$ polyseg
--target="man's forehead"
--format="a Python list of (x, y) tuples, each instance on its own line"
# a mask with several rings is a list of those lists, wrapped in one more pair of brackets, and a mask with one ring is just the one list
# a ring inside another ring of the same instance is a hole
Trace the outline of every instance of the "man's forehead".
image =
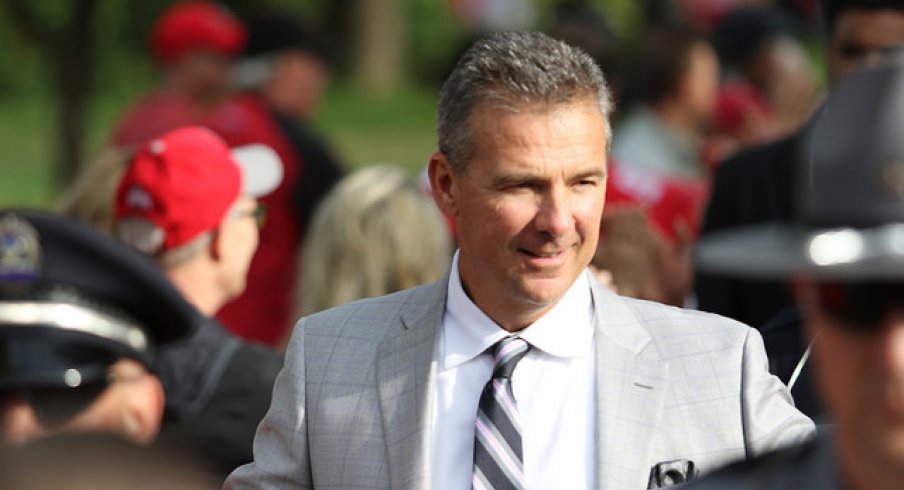
[(876, 60), (904, 42), (904, 10), (885, 9), (881, 10), (859, 9), (850, 9), (840, 13), (833, 26), (832, 36), (827, 46), (829, 57), (828, 62), (829, 74), (834, 81), (845, 77), (867, 60)]
[(832, 33), (833, 37), (836, 41), (851, 37), (859, 37), (880, 40), (886, 39), (890, 41), (899, 40), (904, 37), (904, 9), (899, 10), (889, 9), (874, 10), (862, 9), (851, 9), (842, 12), (836, 20)]
[[(556, 119), (563, 121), (573, 116), (592, 114), (599, 117), (600, 122), (606, 122), (597, 100), (588, 96), (557, 102), (513, 102), (501, 99), (483, 101), (474, 106), (469, 118), (469, 127), (475, 140), (484, 139), (491, 142), (494, 134), (485, 134), (488, 127), (498, 126), (520, 119), (534, 121), (543, 120), (552, 121)], [(517, 121), (514, 129), (518, 128)]]

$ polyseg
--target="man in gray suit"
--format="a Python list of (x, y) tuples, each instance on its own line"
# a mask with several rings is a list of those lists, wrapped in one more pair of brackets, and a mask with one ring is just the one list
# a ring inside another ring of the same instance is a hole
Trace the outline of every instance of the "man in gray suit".
[(904, 58), (901, 51), (884, 65), (866, 68), (845, 80), (830, 96), (810, 132), (806, 157), (798, 161), (799, 189), (803, 198), (792, 226), (726, 231), (700, 242), (699, 261), (709, 269), (762, 277), (794, 277), (794, 295), (810, 338), (814, 375), (833, 425), (809, 443), (773, 453), (725, 469), (690, 487), (697, 489), (744, 488), (802, 490), (893, 490), (904, 488), (904, 274)]
[(814, 424), (795, 409), (785, 386), (768, 374), (761, 339), (755, 331), (725, 318), (617, 296), (598, 284), (586, 270), (596, 247), (605, 197), (610, 100), (602, 72), (585, 53), (538, 33), (506, 33), (476, 42), (462, 57), (439, 94), (439, 151), (430, 158), (429, 174), (436, 203), (457, 225), (459, 248), (447, 277), (433, 284), (332, 309), (299, 320), (289, 346), (285, 366), (277, 380), (271, 409), (260, 425), (255, 442), (255, 462), (237, 469), (226, 481), (225, 489), (358, 488), (571, 488), (639, 489), (661, 487), (730, 461), (810, 437)]

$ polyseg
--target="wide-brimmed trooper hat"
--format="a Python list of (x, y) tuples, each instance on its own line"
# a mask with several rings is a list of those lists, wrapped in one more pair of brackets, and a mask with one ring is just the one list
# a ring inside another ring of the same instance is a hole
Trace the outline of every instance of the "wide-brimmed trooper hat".
[(0, 212), (0, 391), (14, 389), (75, 389), (105, 381), (108, 366), (121, 357), (135, 359), (151, 369), (157, 347), (187, 339), (197, 329), (200, 313), (185, 300), (151, 259), (112, 238), (84, 225), (45, 211), (3, 208)]
[(899, 50), (878, 66), (868, 67), (850, 76), (832, 91), (819, 115), (810, 127), (797, 162), (796, 207), (791, 223), (758, 225), (715, 233), (701, 240), (696, 248), (696, 258), (699, 268), (711, 273), (738, 275), (755, 278), (785, 278), (800, 274), (835, 279), (867, 280), (904, 280), (904, 52)]

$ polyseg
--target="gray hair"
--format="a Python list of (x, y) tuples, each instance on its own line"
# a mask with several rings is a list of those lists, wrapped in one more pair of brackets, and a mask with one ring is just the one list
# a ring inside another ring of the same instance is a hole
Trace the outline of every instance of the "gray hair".
[(212, 232), (205, 232), (186, 243), (170, 250), (164, 251), (163, 244), (166, 232), (148, 220), (140, 218), (126, 218), (117, 223), (115, 231), (117, 237), (123, 242), (144, 254), (154, 258), (164, 267), (175, 267), (189, 260), (210, 244), (212, 240)]
[(469, 119), (476, 106), (484, 101), (492, 101), (512, 110), (529, 105), (550, 106), (569, 103), (584, 97), (595, 97), (606, 126), (607, 140), (611, 135), (609, 121), (612, 105), (609, 90), (602, 72), (591, 57), (581, 50), (538, 32), (510, 32), (495, 34), (474, 44), (460, 59), (441, 89), (438, 113), (438, 148), (448, 159), (454, 172), (461, 173), (473, 154), (473, 144), (470, 133)]

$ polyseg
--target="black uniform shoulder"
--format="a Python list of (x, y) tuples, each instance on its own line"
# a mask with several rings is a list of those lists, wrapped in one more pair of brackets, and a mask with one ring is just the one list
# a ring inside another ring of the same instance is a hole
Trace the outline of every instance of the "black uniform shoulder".
[(718, 168), (716, 172), (716, 179), (730, 177), (738, 178), (773, 173), (778, 169), (782, 169), (788, 166), (793, 166), (799, 150), (801, 134), (796, 133), (787, 137), (745, 150), (725, 160)]
[(757, 489), (784, 490), (830, 490), (842, 488), (833, 459), (829, 432), (824, 430), (816, 438), (804, 443), (772, 451), (756, 457), (731, 464), (683, 487), (687, 490), (734, 489), (738, 490)]

